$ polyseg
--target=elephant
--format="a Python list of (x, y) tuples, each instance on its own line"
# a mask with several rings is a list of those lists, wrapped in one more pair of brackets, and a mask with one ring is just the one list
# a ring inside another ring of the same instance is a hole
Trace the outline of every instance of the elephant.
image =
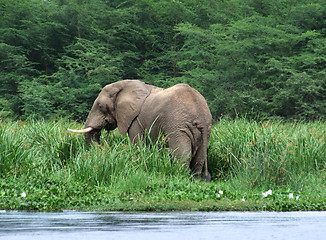
[(100, 93), (94, 102), (88, 116), (83, 130), (78, 130), (68, 129), (69, 131), (79, 133), (84, 133), (85, 141), (89, 145), (94, 141), (100, 144), (101, 129), (105, 128), (108, 132), (117, 128), (120, 134), (128, 133), (130, 140), (135, 144), (139, 141), (143, 140), (144, 133), (148, 132), (150, 139), (156, 141), (161, 133), (166, 136), (168, 148), (172, 150), (172, 154), (194, 174), (195, 178), (201, 178), (203, 169), (203, 176), (207, 181), (211, 180), (207, 164), (207, 148), (210, 137), (212, 124), (212, 116), (206, 101), (202, 95), (196, 90), (186, 84), (178, 84), (166, 89), (160, 88), (143, 82), (138, 80), (122, 80), (105, 86)]

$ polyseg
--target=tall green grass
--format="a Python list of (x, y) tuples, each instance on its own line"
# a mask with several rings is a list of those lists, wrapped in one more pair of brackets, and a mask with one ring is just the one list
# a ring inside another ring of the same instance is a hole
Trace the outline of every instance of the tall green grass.
[(214, 126), (208, 153), (210, 168), (213, 170), (215, 177), (225, 179), (236, 179), (248, 187), (255, 186), (303, 186), (306, 175), (325, 175), (326, 165), (326, 124), (322, 122), (316, 122), (302, 123), (294, 122), (290, 123), (276, 122), (262, 122), (248, 121), (243, 119), (239, 119), (235, 121), (229, 121), (223, 120)]
[[(117, 132), (113, 132), (109, 135), (103, 131), (102, 142), (101, 146), (95, 144), (89, 148), (85, 143), (83, 135), (73, 134), (66, 130), (73, 124), (63, 120), (47, 122), (30, 120), (26, 122), (1, 122), (0, 140), (1, 142), (0, 164), (1, 168), (1, 177), (5, 178), (11, 175), (17, 176), (24, 170), (26, 174), (38, 174), (45, 177), (61, 172), (68, 176), (82, 182), (96, 186), (111, 186), (123, 185), (130, 190), (134, 187), (138, 189), (137, 185), (141, 186), (150, 184), (157, 178), (167, 177), (186, 172), (176, 160), (172, 158), (170, 153), (165, 147), (162, 139), (147, 146), (146, 144), (140, 142), (137, 146), (132, 145), (128, 138), (117, 134)], [(80, 128), (83, 126), (74, 126)]]
[[(125, 135), (121, 136), (115, 131), (110, 133), (102, 132), (102, 145), (87, 146), (82, 135), (69, 133), (66, 128), (80, 128), (84, 126), (63, 119), (48, 121), (30, 120), (23, 121), (0, 121), (0, 208), (21, 209), (56, 209), (103, 205), (108, 206), (133, 201), (201, 201), (205, 200), (218, 201), (222, 199), (239, 201), (242, 197), (251, 198), (256, 201), (261, 199), (261, 191), (271, 189), (286, 194), (290, 191), (305, 193), (307, 197), (305, 201), (312, 203), (309, 208), (306, 203), (299, 209), (326, 209), (320, 201), (326, 201), (326, 148), (325, 144), (326, 130), (325, 123), (321, 122), (302, 123), (298, 122), (287, 123), (281, 122), (257, 122), (240, 119), (230, 121), (222, 120), (214, 125), (208, 150), (209, 169), (213, 177), (212, 183), (195, 180), (171, 155), (162, 138), (151, 144), (140, 143), (134, 146)], [(281, 203), (281, 209), (289, 209), (289, 205)], [(20, 195), (23, 191), (27, 193), (26, 199), (22, 199)], [(219, 193), (220, 189), (225, 191), (223, 197)]]
[(29, 170), (29, 166), (28, 168), (24, 167), (31, 164), (31, 158), (29, 157), (28, 150), (29, 146), (25, 140), (25, 137), (20, 134), (23, 130), (22, 122), (16, 122), (8, 124), (1, 123), (0, 132), (0, 175), (3, 179), (11, 175), (18, 175), (22, 173), (22, 172), (27, 173), (27, 170)]

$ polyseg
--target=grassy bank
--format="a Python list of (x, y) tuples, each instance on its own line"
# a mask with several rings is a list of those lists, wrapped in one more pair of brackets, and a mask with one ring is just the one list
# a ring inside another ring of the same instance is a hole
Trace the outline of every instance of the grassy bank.
[(173, 160), (161, 140), (149, 147), (140, 144), (136, 146), (131, 145), (127, 137), (113, 132), (109, 134), (103, 133), (101, 146), (87, 147), (82, 136), (67, 132), (66, 128), (82, 128), (82, 126), (62, 119), (50, 122), (29, 120), (24, 122), (0, 121), (0, 209), (21, 209), (52, 210), (71, 209), (94, 210), (264, 210), (326, 210), (326, 124), (322, 122), (302, 123), (263, 122), (259, 123), (253, 121), (239, 120), (230, 121), (222, 120), (214, 126), (208, 151), (209, 167), (214, 180), (209, 183), (192, 179), (190, 175)]

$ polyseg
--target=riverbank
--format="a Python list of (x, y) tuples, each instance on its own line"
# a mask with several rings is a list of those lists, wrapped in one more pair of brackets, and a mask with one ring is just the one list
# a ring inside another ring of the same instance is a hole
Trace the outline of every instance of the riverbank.
[(53, 211), (65, 209), (90, 210), (111, 210), (168, 211), (172, 210), (213, 211), (235, 211), (267, 210), (276, 211), (305, 210), (326, 210), (326, 124), (322, 122), (301, 123), (263, 122), (254, 122), (241, 119), (232, 121), (222, 120), (213, 127), (208, 153), (210, 171), (214, 179), (210, 183), (193, 179), (183, 168), (172, 159), (162, 139), (150, 147), (141, 145), (133, 146), (126, 137), (113, 132), (109, 134), (103, 132), (102, 145), (88, 148), (84, 142), (83, 136), (68, 133), (66, 128), (82, 128), (82, 126), (72, 122), (61, 119), (56, 121), (0, 121), (0, 209), (15, 209)]

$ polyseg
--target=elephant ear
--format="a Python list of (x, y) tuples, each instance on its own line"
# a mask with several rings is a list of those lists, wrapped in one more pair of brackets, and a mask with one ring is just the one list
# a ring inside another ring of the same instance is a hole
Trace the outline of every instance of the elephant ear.
[(125, 80), (120, 82), (121, 84), (121, 90), (118, 94), (116, 98), (116, 117), (118, 129), (120, 134), (123, 134), (127, 132), (130, 126), (133, 121), (138, 115), (144, 102), (151, 91), (151, 87), (140, 81), (136, 80)]

